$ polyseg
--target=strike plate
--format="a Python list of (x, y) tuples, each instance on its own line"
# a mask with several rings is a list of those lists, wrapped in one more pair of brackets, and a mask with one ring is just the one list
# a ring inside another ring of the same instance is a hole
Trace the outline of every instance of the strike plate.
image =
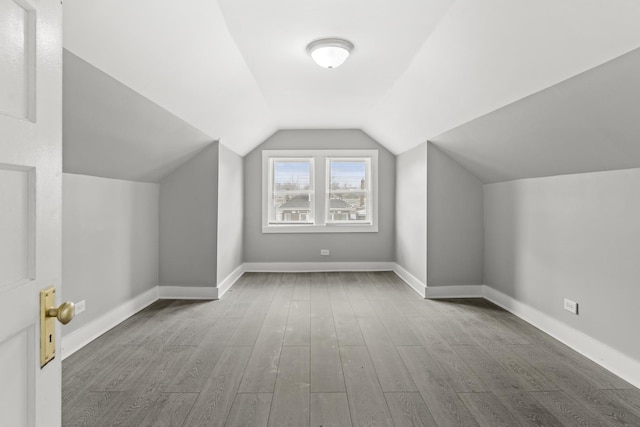
[(51, 287), (40, 291), (40, 364), (42, 369), (45, 365), (55, 357), (55, 317), (47, 317), (46, 313), (48, 308), (55, 307), (55, 288)]

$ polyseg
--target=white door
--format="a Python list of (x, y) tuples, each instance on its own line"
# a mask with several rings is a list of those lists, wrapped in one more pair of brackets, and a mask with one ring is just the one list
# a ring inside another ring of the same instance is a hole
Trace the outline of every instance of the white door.
[(41, 370), (40, 366), (39, 329), (39, 290), (55, 285), (59, 299), (61, 288), (61, 139), (62, 39), (61, 27), (62, 9), (61, 0), (0, 0), (0, 300), (2, 307), (0, 311), (0, 425), (9, 427), (34, 426), (61, 426), (60, 384), (61, 366), (59, 352), (60, 328), (57, 324), (57, 356)]

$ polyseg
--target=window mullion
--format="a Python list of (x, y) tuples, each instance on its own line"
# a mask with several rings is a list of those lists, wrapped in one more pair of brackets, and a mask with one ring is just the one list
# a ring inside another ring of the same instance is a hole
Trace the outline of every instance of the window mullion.
[(327, 198), (327, 192), (326, 188), (327, 184), (326, 163), (326, 156), (314, 156), (315, 168), (315, 174), (314, 176), (316, 180), (315, 184), (316, 196), (315, 200), (316, 202), (315, 208), (316, 224), (325, 225), (327, 220), (326, 214)]

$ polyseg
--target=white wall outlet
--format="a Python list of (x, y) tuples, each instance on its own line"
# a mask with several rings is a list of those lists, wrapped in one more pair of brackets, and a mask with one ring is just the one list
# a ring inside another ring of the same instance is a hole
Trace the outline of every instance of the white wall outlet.
[(577, 315), (578, 313), (578, 303), (570, 300), (568, 299), (564, 299), (564, 309), (572, 313)]
[(78, 314), (83, 312), (84, 310), (85, 312), (85, 300), (81, 300), (75, 304), (75, 314)]
[(328, 249), (320, 249), (322, 250), (320, 252), (322, 256), (329, 256), (330, 254), (330, 250)]

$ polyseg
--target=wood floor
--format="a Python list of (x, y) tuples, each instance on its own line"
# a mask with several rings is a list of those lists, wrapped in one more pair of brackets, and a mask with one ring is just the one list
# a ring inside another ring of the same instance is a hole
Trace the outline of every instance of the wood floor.
[(63, 426), (395, 426), (580, 426), (623, 425), (640, 426), (640, 391), (527, 323), (481, 299), (438, 301), (421, 299), (391, 272), (371, 273), (246, 274), (219, 302), (158, 301), (63, 361)]

